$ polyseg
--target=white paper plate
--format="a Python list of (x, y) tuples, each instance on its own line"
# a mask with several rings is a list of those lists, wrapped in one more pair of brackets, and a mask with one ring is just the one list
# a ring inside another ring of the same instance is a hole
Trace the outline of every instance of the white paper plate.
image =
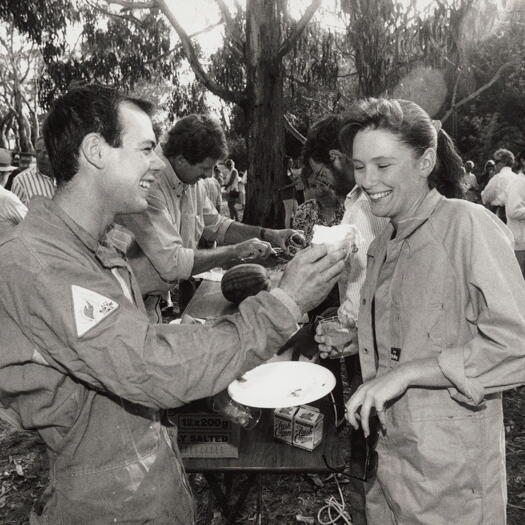
[(333, 389), (336, 383), (335, 377), (328, 369), (316, 364), (294, 361), (265, 363), (247, 372), (238, 380), (233, 381), (228, 388), (228, 393), (236, 402), (249, 406), (263, 408), (280, 408), (300, 405), (314, 401), (323, 397)]
[(192, 276), (196, 279), (200, 279), (218, 282), (221, 282), (223, 276), (225, 272), (226, 271), (221, 268), (214, 268), (210, 270)]

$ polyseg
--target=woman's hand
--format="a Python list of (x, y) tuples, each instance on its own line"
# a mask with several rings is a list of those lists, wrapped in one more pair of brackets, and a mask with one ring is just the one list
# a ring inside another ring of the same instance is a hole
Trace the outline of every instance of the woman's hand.
[(436, 357), (428, 357), (411, 361), (401, 365), (383, 375), (376, 377), (360, 386), (346, 404), (347, 413), (346, 417), (354, 428), (358, 428), (358, 420), (361, 420), (361, 425), (366, 436), (369, 434), (369, 418), (373, 408), (376, 412), (382, 426), (386, 431), (386, 419), (384, 413), (385, 404), (403, 395), (409, 386), (413, 386), (429, 388), (447, 388), (454, 385), (443, 373)]
[(368, 381), (359, 387), (358, 389), (346, 404), (346, 408), (347, 412), (346, 417), (350, 424), (357, 430), (360, 421), (366, 438), (370, 432), (369, 419), (373, 409), (375, 409), (382, 427), (386, 430), (386, 419), (384, 413), (384, 408), (386, 403), (401, 396), (405, 392), (409, 385), (409, 375), (407, 372), (407, 366), (399, 366), (399, 367), (385, 374)]

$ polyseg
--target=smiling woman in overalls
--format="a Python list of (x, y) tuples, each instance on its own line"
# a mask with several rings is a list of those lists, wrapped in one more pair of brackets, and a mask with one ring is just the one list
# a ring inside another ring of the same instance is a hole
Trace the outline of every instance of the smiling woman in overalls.
[[(525, 382), (525, 285), (512, 249), (512, 238), (506, 226), (482, 206), (452, 198), (460, 195), (461, 161), (449, 136), (415, 103), (402, 100), (368, 99), (354, 106), (340, 135), (343, 149), (353, 160), (356, 182), (367, 194), (374, 214), (392, 221), (369, 247), (366, 280), (362, 289), (357, 335), (364, 383), (347, 403), (347, 418), (356, 429), (360, 422), (366, 434), (370, 433), (370, 416), (377, 415), (382, 428), (378, 436), (378, 473), (367, 494), (367, 516), (369, 525), (450, 525), (497, 525), (505, 523), (506, 483), (501, 392)], [(326, 343), (321, 333), (316, 340)]]

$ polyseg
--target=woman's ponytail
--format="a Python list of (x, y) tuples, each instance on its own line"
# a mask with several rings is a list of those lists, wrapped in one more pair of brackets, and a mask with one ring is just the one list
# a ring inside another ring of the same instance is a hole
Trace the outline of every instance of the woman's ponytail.
[(437, 153), (436, 164), (428, 180), (431, 188), (435, 188), (444, 196), (450, 198), (462, 198), (464, 195), (464, 190), (461, 181), (463, 174), (462, 168), (463, 164), (462, 160), (457, 152), (453, 141), (449, 135), (441, 128), (437, 133)]

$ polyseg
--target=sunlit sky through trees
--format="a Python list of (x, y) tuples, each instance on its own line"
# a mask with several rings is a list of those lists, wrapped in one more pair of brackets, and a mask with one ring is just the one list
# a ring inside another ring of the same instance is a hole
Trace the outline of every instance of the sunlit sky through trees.
[[(189, 34), (200, 33), (196, 38), (202, 47), (205, 54), (213, 53), (221, 45), (224, 34), (224, 28), (222, 24), (207, 30), (220, 22), (220, 13), (215, 0), (193, 0), (189, 2), (182, 0), (172, 0), (170, 4), (178, 19)], [(426, 68), (419, 67), (404, 78), (394, 93), (397, 96), (418, 101), (431, 115), (438, 110), (446, 96), (446, 86), (441, 72)], [(473, 24), (468, 23), (476, 18), (476, 11), (485, 8), (489, 1), (498, 6), (494, 11), (494, 17), (504, 17), (514, 2), (519, 0), (476, 0), (473, 4), (471, 16), (466, 17), (467, 22), (462, 32), (462, 39), (464, 43), (472, 43), (473, 39), (479, 40), (490, 36), (490, 31), (483, 32), (473, 31)], [(323, 0), (322, 5), (314, 17), (323, 26), (333, 31), (344, 32), (346, 26), (343, 13), (341, 14), (337, 0)], [(309, 0), (289, 0), (289, 14), (297, 20), (301, 17), (310, 2)], [(438, 3), (434, 0), (400, 0), (407, 8), (411, 5), (421, 12), (429, 12), (434, 4)], [(245, 1), (226, 0), (226, 4), (234, 11), (236, 3), (244, 7)], [(494, 25), (492, 29), (496, 30), (498, 26)], [(210, 100), (212, 107), (215, 101)], [(192, 75), (188, 68), (188, 76)]]

